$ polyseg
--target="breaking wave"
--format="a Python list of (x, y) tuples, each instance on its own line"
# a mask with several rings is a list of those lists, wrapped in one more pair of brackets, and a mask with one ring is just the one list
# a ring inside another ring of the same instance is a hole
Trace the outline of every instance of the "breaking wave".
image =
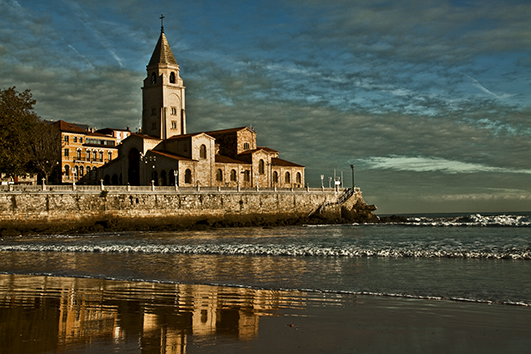
[(244, 244), (236, 245), (232, 244), (204, 245), (115, 245), (27, 245), (19, 244), (17, 245), (6, 245), (0, 246), (0, 251), (45, 252), (79, 252), (102, 253), (169, 254), (216, 255), (249, 256), (278, 256), (299, 257), (303, 256), (322, 257), (376, 257), (399, 258), (404, 257), (427, 258), (454, 258), (531, 260), (531, 247), (518, 248), (510, 247), (503, 249), (466, 249), (450, 247), (435, 248), (429, 247), (423, 248), (419, 247), (371, 248), (366, 248), (358, 246), (336, 247), (326, 247), (315, 245), (278, 245)]
[(531, 227), (531, 220), (529, 215), (492, 215), (470, 214), (472, 215), (457, 216), (419, 217), (410, 217), (404, 222), (399, 223), (402, 224), (414, 226), (479, 226), (483, 227), (492, 226), (521, 227)]

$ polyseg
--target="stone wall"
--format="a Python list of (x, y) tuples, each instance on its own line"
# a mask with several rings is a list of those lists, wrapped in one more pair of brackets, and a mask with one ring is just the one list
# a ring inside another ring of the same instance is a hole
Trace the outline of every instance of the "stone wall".
[[(303, 189), (291, 191), (259, 191), (253, 190), (241, 191), (191, 190), (186, 191), (160, 192), (95, 191), (29, 192), (0, 192), (0, 230), (11, 228), (29, 230), (39, 230), (46, 226), (61, 225), (65, 228), (89, 225), (99, 222), (139, 225), (168, 224), (186, 226), (203, 220), (209, 223), (222, 222), (240, 222), (244, 225), (254, 225), (256, 220), (272, 222), (279, 219), (298, 218), (306, 218), (325, 202), (335, 203), (342, 192)], [(335, 204), (326, 206), (319, 217), (333, 220), (343, 218), (346, 210), (351, 211), (357, 205), (366, 205), (359, 190), (341, 205)]]

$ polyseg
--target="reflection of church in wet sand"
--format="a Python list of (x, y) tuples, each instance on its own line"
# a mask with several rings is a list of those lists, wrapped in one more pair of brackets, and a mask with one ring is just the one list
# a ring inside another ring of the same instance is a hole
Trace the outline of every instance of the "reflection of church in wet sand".
[[(24, 352), (16, 349), (26, 348), (25, 352), (38, 353), (66, 351), (95, 343), (99, 341), (109, 346), (140, 348), (142, 353), (185, 353), (190, 339), (197, 348), (202, 343), (213, 342), (218, 335), (239, 340), (252, 340), (258, 333), (260, 316), (272, 311), (289, 307), (291, 297), (281, 291), (256, 290), (243, 288), (228, 288), (200, 285), (137, 283), (117, 282), (93, 279), (86, 279), (0, 275), (0, 289), (17, 289), (8, 296), (0, 298), (0, 344), (9, 353)], [(26, 329), (32, 327), (32, 338), (18, 336)], [(1, 320), (5, 312), (9, 310), (9, 320), (4, 327)]]
[(119, 148), (119, 157), (100, 169), (100, 176), (108, 183), (138, 185), (175, 185), (177, 180), (177, 185), (184, 187), (189, 186), (226, 187), (297, 188), (304, 187), (305, 179), (303, 166), (278, 158), (279, 152), (270, 148), (257, 146), (257, 135), (252, 127), (243, 127), (206, 132), (186, 133), (185, 88), (179, 74), (180, 68), (175, 59), (162, 28), (161, 34), (147, 67), (147, 76), (143, 84), (142, 133), (132, 135), (123, 141)]

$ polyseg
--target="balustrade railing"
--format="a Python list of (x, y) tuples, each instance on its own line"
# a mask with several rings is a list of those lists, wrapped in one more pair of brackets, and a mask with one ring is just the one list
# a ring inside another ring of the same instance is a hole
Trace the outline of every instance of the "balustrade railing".
[[(204, 187), (190, 186), (186, 187), (178, 186), (178, 189), (174, 186), (139, 186), (117, 185), (80, 185), (74, 184), (52, 185), (37, 185), (9, 184), (7, 185), (0, 185), (0, 193), (15, 193), (32, 192), (36, 193), (49, 192), (64, 192), (95, 193), (103, 190), (116, 193), (132, 193), (136, 192), (143, 193), (171, 193), (175, 194), (206, 193), (283, 193), (301, 192), (322, 193), (344, 193), (350, 189), (320, 188), (267, 188), (219, 187)], [(358, 192), (360, 188), (356, 188)]]

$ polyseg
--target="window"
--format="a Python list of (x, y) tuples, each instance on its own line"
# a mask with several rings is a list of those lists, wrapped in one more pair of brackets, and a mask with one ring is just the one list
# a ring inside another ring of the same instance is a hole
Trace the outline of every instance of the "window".
[(103, 161), (103, 153), (101, 150), (99, 153), (99, 161)]
[(65, 165), (64, 170), (64, 175), (68, 177), (70, 174), (70, 167), (67, 165)]
[(155, 84), (157, 81), (157, 77), (155, 72), (153, 72), (151, 76), (151, 80), (152, 84)]
[(93, 151), (93, 160), (97, 160), (97, 151)]
[(171, 121), (171, 129), (177, 129), (177, 122), (175, 121)]
[(108, 161), (111, 161), (112, 159), (112, 152), (109, 151), (108, 154)]
[(265, 172), (265, 164), (264, 160), (261, 159), (259, 162), (259, 172), (260, 174), (264, 174)]
[(91, 170), (90, 166), (87, 166), (86, 170), (86, 174), (89, 174)]
[(287, 172), (285, 174), (285, 183), (289, 183), (291, 182), (290, 178), (290, 174), (291, 173)]
[(67, 143), (69, 142), (69, 136), (65, 135), (64, 138), (64, 142)]
[(84, 174), (84, 168), (85, 167), (81, 166), (79, 168), (79, 175), (81, 178)]
[(279, 182), (278, 173), (275, 171), (273, 174), (273, 181), (274, 183), (278, 183)]
[(69, 157), (69, 149), (64, 149), (64, 157)]
[(77, 150), (76, 153), (76, 157), (77, 159), (81, 159), (81, 150)]
[(189, 183), (188, 184), (192, 183), (192, 179), (191, 170), (189, 169), (188, 168), (185, 172), (185, 183)]
[(302, 183), (302, 179), (301, 174), (299, 171), (297, 174), (296, 180), (298, 184), (299, 182), (299, 184)]
[(176, 107), (171, 107), (171, 115), (177, 115), (177, 111)]
[(244, 150), (249, 150), (250, 148), (250, 147), (249, 143), (244, 143)]
[(79, 137), (79, 143), (83, 143), (83, 138), (81, 137)]
[(88, 162), (90, 159), (90, 151), (86, 151), (86, 158)]
[(216, 179), (218, 182), (222, 182), (223, 180), (223, 171), (220, 169), (218, 169), (216, 175)]
[(237, 180), (236, 177), (236, 172), (233, 168), (233, 170), (231, 170), (230, 175), (230, 180), (235, 182)]
[(245, 172), (244, 170), (244, 180), (245, 182), (249, 182), (250, 180), (250, 171), (246, 170)]
[(206, 159), (207, 156), (206, 147), (204, 144), (200, 146), (200, 158), (205, 159)]
[(171, 71), (170, 76), (169, 80), (170, 78), (170, 83), (175, 83), (175, 79), (176, 77), (174, 72), (172, 72)]
[(75, 135), (73, 138), (73, 142), (76, 143), (77, 143), (77, 138)]

